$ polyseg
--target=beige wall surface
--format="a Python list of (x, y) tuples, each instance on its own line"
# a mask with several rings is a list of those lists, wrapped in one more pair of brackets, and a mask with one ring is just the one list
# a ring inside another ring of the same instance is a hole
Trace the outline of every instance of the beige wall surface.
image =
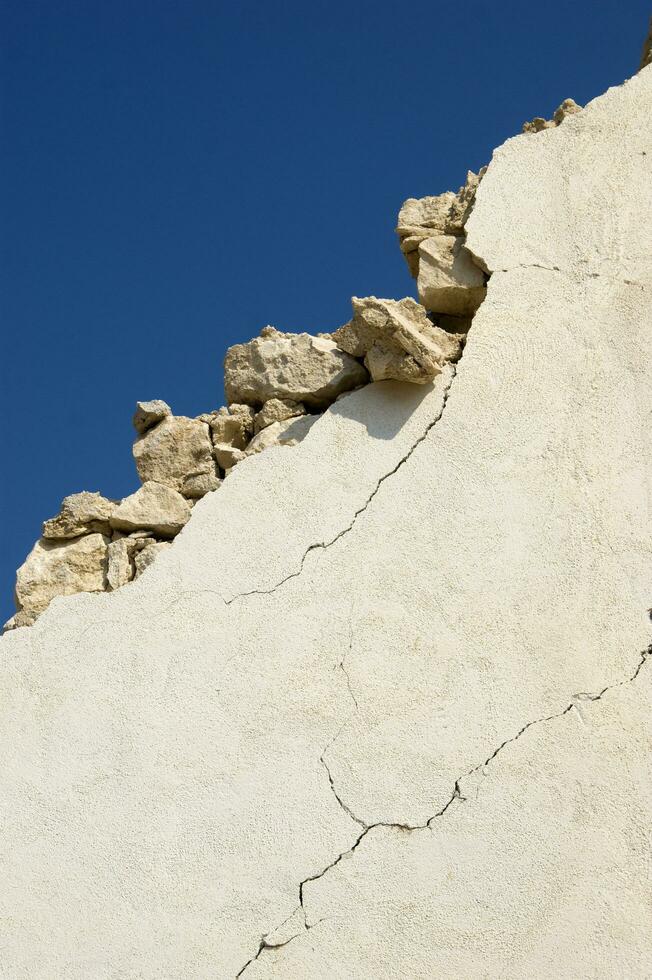
[(425, 388), (384, 381), (347, 396), (325, 413), (298, 447), (271, 449), (239, 464), (220, 489), (197, 503), (187, 527), (144, 576), (115, 593), (57, 598), (34, 626), (5, 634), (0, 644), (0, 975), (9, 978), (286, 978), (573, 977), (647, 977), (652, 975), (650, 928), (650, 663), (652, 439), (652, 252), (652, 71), (652, 66), (552, 129), (511, 139), (494, 154), (468, 226), (470, 248), (493, 274), (460, 363)]

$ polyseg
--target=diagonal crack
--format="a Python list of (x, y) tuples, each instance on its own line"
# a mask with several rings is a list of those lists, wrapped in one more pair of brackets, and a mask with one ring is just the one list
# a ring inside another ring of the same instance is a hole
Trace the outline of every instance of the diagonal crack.
[[(465, 802), (467, 798), (463, 795), (461, 785), (462, 781), (482, 769), (492, 764), (505, 747), (515, 742), (533, 727), (561, 718), (577, 707), (577, 703), (583, 701), (595, 702), (601, 700), (607, 692), (632, 683), (636, 680), (648, 659), (652, 659), (652, 643), (640, 655), (639, 660), (633, 672), (622, 680), (606, 686), (594, 694), (584, 692), (573, 695), (567, 705), (561, 710), (550, 715), (535, 719), (524, 725), (516, 734), (505, 740), (482, 762), (473, 767), (455, 781), (453, 792), (443, 807), (421, 824), (412, 824), (392, 822), (377, 822), (367, 824), (353, 814), (352, 810), (342, 799), (335, 786), (330, 772), (324, 761), (324, 754), (341, 732), (343, 725), (323, 751), (319, 761), (326, 767), (330, 785), (336, 800), (349, 817), (361, 826), (362, 830), (352, 845), (338, 855), (320, 871), (304, 879), (299, 885), (299, 904), (294, 914), (301, 908), (306, 931), (314, 927), (318, 922), (311, 924), (307, 922), (304, 900), (304, 890), (307, 885), (322, 878), (345, 858), (354, 853), (368, 834), (373, 830), (379, 828), (390, 828), (407, 832), (421, 831), (431, 829), (434, 821), (443, 816), (455, 801)], [(282, 947), (302, 933), (299, 932), (285, 942), (278, 944), (267, 944), (264, 936), (257, 952), (237, 974), (238, 978), (243, 975), (248, 966), (267, 949)]]
[(420, 444), (426, 439), (430, 432), (442, 418), (445, 410), (451, 388), (456, 376), (456, 367), (451, 364), (452, 372), (451, 377), (444, 390), (441, 408), (434, 419), (432, 419), (404, 456), (397, 462), (395, 466), (378, 480), (373, 490), (363, 505), (355, 511), (348, 525), (328, 541), (312, 543), (305, 551), (297, 569), (285, 576), (269, 589), (256, 589), (235, 595), (228, 599), (223, 600), (227, 606), (239, 599), (255, 595), (268, 595), (274, 593), (289, 581), (298, 577), (302, 574), (308, 556), (315, 551), (325, 551), (349, 533), (355, 525), (358, 519), (367, 509), (378, 493), (382, 485), (390, 478), (396, 474), (409, 459)]

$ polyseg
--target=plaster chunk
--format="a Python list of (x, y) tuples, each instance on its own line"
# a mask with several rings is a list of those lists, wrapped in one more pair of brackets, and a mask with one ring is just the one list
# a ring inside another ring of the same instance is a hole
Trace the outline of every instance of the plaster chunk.
[(76, 539), (60, 541), (54, 541), (43, 538), (37, 541), (25, 562), (17, 572), (16, 599), (18, 608), (27, 617), (35, 618), (44, 611), (54, 597), (74, 594), (80, 592), (93, 592), (105, 590), (106, 584), (106, 565), (108, 537), (99, 533), (92, 533)]
[(482, 302), (486, 294), (485, 277), (481, 269), (474, 262), (470, 252), (465, 247), (463, 237), (447, 236), (441, 236), (434, 238), (428, 238), (419, 245), (418, 295), (420, 301), (427, 310), (461, 317), (473, 315)]
[(274, 398), (303, 402), (307, 407), (322, 409), (332, 403), (340, 392), (354, 388), (368, 381), (368, 375), (363, 366), (352, 357), (338, 348), (332, 340), (303, 333), (299, 334), (283, 333), (266, 327), (262, 335), (246, 344), (238, 344), (228, 349), (225, 361), (225, 391), (229, 401), (243, 402), (257, 407)]
[(117, 530), (131, 531), (143, 529), (151, 531), (164, 537), (174, 537), (188, 521), (191, 511), (189, 504), (182, 495), (169, 487), (154, 481), (146, 481), (138, 491), (122, 500), (111, 516), (111, 526)]
[(105, 534), (110, 533), (109, 519), (117, 505), (115, 501), (109, 500), (97, 492), (89, 492), (85, 491), (67, 496), (63, 499), (60, 512), (57, 516), (43, 523), (43, 537), (50, 539), (66, 539), (96, 532)]
[(143, 482), (152, 481), (165, 485), (190, 497), (200, 496), (218, 486), (208, 425), (195, 419), (178, 416), (166, 416), (162, 421), (139, 437), (134, 443), (133, 452), (139, 476)]
[(426, 384), (440, 373), (445, 363), (458, 359), (461, 349), (460, 338), (441, 329), (430, 321), (424, 308), (410, 297), (397, 301), (369, 297), (362, 299), (353, 297), (354, 318), (334, 333), (334, 339), (341, 348), (358, 357), (365, 357), (365, 364), (373, 381), (391, 379)]
[(269, 425), (275, 422), (285, 421), (290, 418), (301, 416), (306, 414), (305, 406), (299, 402), (274, 398), (267, 401), (255, 416), (254, 423), (254, 430), (257, 432)]
[(133, 423), (134, 427), (138, 433), (142, 434), (166, 417), (172, 415), (170, 406), (162, 400), (137, 401), (136, 411), (133, 417)]
[(272, 446), (285, 446), (290, 447), (296, 445), (303, 440), (320, 416), (314, 415), (309, 415), (297, 418), (290, 418), (283, 421), (276, 422), (259, 431), (249, 444), (245, 454), (247, 456), (256, 454)]

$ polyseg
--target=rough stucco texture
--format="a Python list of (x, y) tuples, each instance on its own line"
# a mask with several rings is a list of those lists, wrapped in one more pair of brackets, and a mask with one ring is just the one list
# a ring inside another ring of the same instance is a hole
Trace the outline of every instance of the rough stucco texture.
[(650, 216), (652, 209), (652, 66), (551, 131), (511, 139), (495, 153), (469, 224), (469, 246), (493, 273), (460, 363), (424, 389), (386, 381), (350, 395), (327, 411), (298, 448), (274, 449), (242, 462), (217, 493), (200, 500), (182, 534), (142, 578), (114, 594), (56, 598), (34, 627), (5, 635), (0, 646), (0, 945), (3, 975), (12, 978), (288, 978), (565, 977), (649, 977), (652, 967), (649, 921), (650, 665), (646, 661), (651, 593), (652, 386)]

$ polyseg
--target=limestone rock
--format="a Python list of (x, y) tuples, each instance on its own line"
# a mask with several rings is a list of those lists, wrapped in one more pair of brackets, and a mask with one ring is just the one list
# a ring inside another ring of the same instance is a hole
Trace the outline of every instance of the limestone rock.
[(256, 454), (272, 446), (294, 446), (302, 440), (319, 417), (318, 415), (308, 415), (297, 418), (292, 418), (276, 422), (259, 431), (250, 443), (246, 451), (245, 456)]
[(639, 67), (639, 71), (650, 64), (652, 64), (652, 20), (651, 18), (648, 34), (644, 43)]
[(546, 129), (555, 128), (569, 115), (576, 114), (582, 110), (582, 106), (578, 105), (573, 99), (565, 99), (555, 111), (551, 120), (547, 120), (542, 117), (536, 117), (530, 121), (525, 123), (522, 128), (522, 133), (537, 133)]
[(219, 485), (212, 455), (212, 445), (208, 426), (201, 421), (180, 416), (166, 416), (161, 422), (138, 438), (133, 447), (133, 453), (139, 475), (143, 483), (153, 481), (165, 485), (190, 497), (201, 496), (210, 489), (214, 489)]
[(235, 403), (221, 409), (212, 416), (210, 423), (210, 427), (213, 444), (230, 446), (240, 450), (245, 449), (254, 432), (254, 409), (248, 405)]
[(24, 614), (24, 618), (37, 617), (48, 605), (55, 596), (87, 592), (103, 591), (106, 586), (106, 565), (108, 537), (99, 533), (92, 533), (72, 540), (55, 541), (43, 538), (37, 541), (25, 562), (17, 572), (16, 599), (18, 610)]
[(420, 301), (427, 310), (457, 316), (472, 316), (486, 296), (485, 276), (481, 269), (474, 262), (461, 237), (443, 235), (426, 239), (419, 246), (418, 292)]
[(133, 555), (135, 539), (123, 538), (110, 542), (107, 549), (107, 587), (109, 591), (115, 590), (130, 581), (133, 577), (132, 555)]
[(478, 185), (487, 168), (482, 168), (478, 175), (469, 170), (465, 183), (456, 194), (450, 191), (434, 196), (429, 196), (419, 199), (410, 198), (405, 201), (399, 213), (397, 228), (401, 249), (405, 255), (411, 274), (416, 278), (418, 271), (418, 248), (421, 242), (435, 235), (448, 235), (461, 236), (464, 232), (464, 226), (473, 206)]
[(357, 387), (368, 380), (367, 372), (355, 359), (338, 348), (332, 340), (305, 334), (282, 333), (268, 326), (259, 337), (246, 344), (238, 344), (228, 349), (225, 361), (225, 391), (229, 400), (259, 406), (274, 398), (303, 402), (310, 408), (324, 409), (343, 391)]
[(440, 373), (445, 363), (456, 360), (461, 352), (460, 338), (441, 329), (430, 321), (424, 308), (410, 297), (397, 301), (369, 297), (362, 299), (354, 297), (352, 303), (355, 317), (332, 335), (339, 347), (357, 357), (365, 357), (365, 364), (374, 381), (394, 379), (422, 384), (429, 382)]
[(147, 401), (137, 402), (136, 412), (133, 417), (133, 424), (135, 429), (141, 434), (145, 432), (166, 417), (171, 415), (171, 409), (163, 400), (151, 400)]
[(122, 500), (111, 517), (111, 526), (119, 530), (132, 531), (141, 529), (150, 530), (163, 537), (174, 537), (188, 521), (191, 511), (189, 504), (181, 494), (167, 486), (154, 481), (146, 481), (138, 491)]
[(171, 542), (152, 542), (147, 544), (143, 549), (136, 553), (134, 559), (135, 571), (134, 578), (138, 578), (155, 560), (162, 551), (170, 547)]
[(243, 459), (245, 458), (245, 452), (227, 443), (216, 443), (213, 450), (216, 461), (222, 470), (227, 471)]
[(83, 492), (67, 496), (63, 499), (60, 512), (57, 516), (43, 523), (43, 537), (49, 539), (66, 539), (97, 532), (106, 534), (110, 533), (109, 519), (116, 506), (116, 502), (106, 498), (97, 492)]
[(284, 421), (290, 418), (301, 416), (306, 414), (305, 406), (301, 403), (296, 401), (273, 398), (267, 401), (256, 415), (254, 421), (254, 429), (256, 433), (262, 429), (276, 422)]

